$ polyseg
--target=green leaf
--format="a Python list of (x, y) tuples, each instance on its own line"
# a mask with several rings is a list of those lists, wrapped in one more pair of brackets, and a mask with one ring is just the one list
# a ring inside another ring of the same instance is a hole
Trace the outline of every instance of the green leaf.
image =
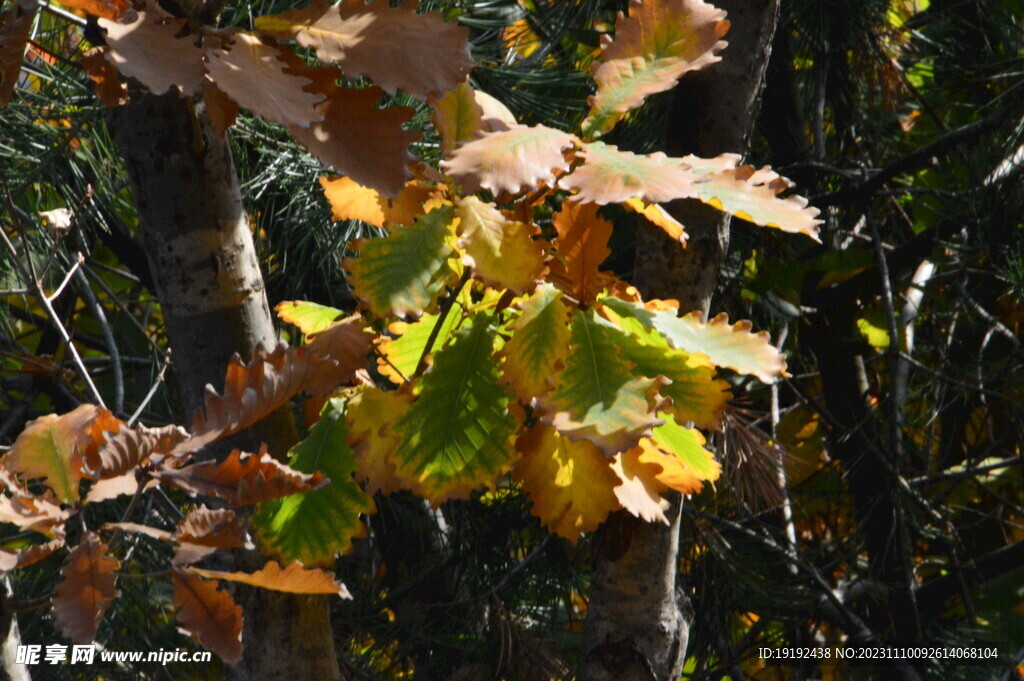
[(53, 491), (60, 502), (70, 504), (79, 501), (79, 481), (84, 477), (82, 455), (82, 447), (90, 440), (90, 429), (99, 412), (95, 405), (84, 404), (63, 415), (48, 414), (29, 422), (2, 460), (2, 467), (22, 480), (41, 479)]
[(344, 311), (331, 307), (307, 301), (284, 301), (275, 306), (275, 312), (282, 321), (295, 325), (306, 336), (314, 335), (331, 326), (334, 321), (346, 315)]
[(306, 473), (322, 472), (331, 481), (323, 488), (262, 504), (253, 520), (253, 524), (261, 539), (264, 550), (288, 562), (297, 560), (307, 566), (332, 566), (336, 555), (350, 550), (354, 538), (364, 536), (365, 530), (359, 514), (375, 512), (374, 504), (352, 477), (355, 467), (354, 455), (346, 441), (347, 429), (343, 414), (344, 400), (334, 397), (324, 408), (321, 419), (311, 428), (307, 438), (291, 449), (289, 465), (296, 470)]
[(453, 206), (447, 205), (438, 208), (419, 218), (410, 226), (398, 227), (387, 237), (361, 240), (355, 246), (360, 253), (358, 257), (346, 259), (342, 264), (351, 274), (351, 283), (356, 293), (376, 316), (419, 314), (432, 306), (454, 272), (449, 261), (456, 253), (453, 243)]
[(576, 311), (571, 324), (570, 346), (564, 369), (558, 376), (553, 393), (540, 399), (538, 407), (543, 414), (543, 420), (574, 440), (589, 439), (609, 456), (632, 447), (655, 426), (661, 423), (654, 414), (658, 401), (657, 393), (660, 382), (653, 379), (634, 377), (630, 364), (615, 345), (612, 335), (605, 331), (612, 323), (589, 311)]
[(563, 361), (568, 351), (569, 332), (568, 323), (568, 311), (560, 291), (549, 283), (538, 287), (535, 293), (522, 304), (522, 314), (511, 326), (512, 336), (501, 352), (503, 359), (502, 380), (509, 385), (520, 401), (528, 403), (548, 390), (548, 379), (556, 375), (559, 363)]
[(509, 395), (498, 382), (498, 366), (493, 352), (497, 333), (489, 323), (488, 314), (481, 312), (476, 315), (470, 324), (459, 331), (451, 344), (436, 354), (433, 369), (423, 375), (420, 396), (393, 428), (404, 440), (398, 451), (398, 474), (410, 482), (414, 491), (436, 504), (451, 498), (467, 496), (475, 487), (491, 482), (511, 464), (511, 440), (516, 428), (515, 421), (507, 409)]
[[(412, 323), (394, 322), (387, 329), (395, 337), (382, 340), (378, 347), (383, 357), (378, 359), (378, 370), (394, 383), (399, 385), (413, 377), (432, 331), (438, 320), (438, 315), (424, 314), (420, 319)], [(434, 341), (432, 348), (434, 352), (443, 347), (464, 318), (458, 309), (451, 309), (443, 322)]]
[(647, 330), (655, 330), (664, 335), (672, 347), (692, 354), (699, 353), (705, 355), (714, 365), (731, 368), (740, 373), (751, 374), (768, 383), (785, 374), (786, 365), (784, 356), (771, 345), (767, 332), (752, 333), (750, 321), (741, 321), (730, 325), (727, 316), (723, 313), (706, 323), (702, 322), (700, 313), (695, 311), (681, 317), (677, 316), (678, 310), (662, 301), (648, 301), (647, 306), (607, 296), (600, 303), (623, 318), (632, 317)]

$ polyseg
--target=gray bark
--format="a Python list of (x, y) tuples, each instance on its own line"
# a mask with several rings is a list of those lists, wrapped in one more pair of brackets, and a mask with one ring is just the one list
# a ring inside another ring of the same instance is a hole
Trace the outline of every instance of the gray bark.
[[(201, 105), (172, 93), (164, 96), (136, 95), (131, 104), (110, 111), (109, 122), (123, 158), (138, 211), (141, 229), (173, 356), (173, 364), (187, 413), (201, 405), (205, 384), (221, 387), (228, 360), (236, 352), (247, 359), (260, 344), (273, 345), (276, 337), (228, 143), (215, 134)], [(253, 589), (244, 591), (244, 659), (233, 672), (233, 678), (262, 681), (301, 679), (340, 680), (325, 597), (305, 597)], [(298, 438), (290, 412), (284, 408), (232, 445), (251, 448), (265, 441), (273, 454), (281, 457)]]
[[(679, 497), (674, 499), (670, 526), (642, 523), (619, 510), (598, 532), (595, 570), (587, 618), (581, 679), (585, 681), (639, 680), (666, 681), (680, 677), (690, 633), (684, 594), (677, 587)], [(727, 10), (732, 24), (722, 61), (703, 71), (687, 75), (676, 89), (666, 137), (666, 151), (674, 157), (691, 153), (707, 157), (727, 152), (745, 153), (754, 124), (778, 15), (779, 0), (718, 0), (715, 4)], [(729, 218), (697, 202), (679, 202), (668, 209), (686, 228), (690, 238), (686, 250), (658, 230), (642, 230), (637, 235), (635, 283), (645, 298), (677, 298), (681, 311), (700, 310), (706, 316), (729, 241)]]

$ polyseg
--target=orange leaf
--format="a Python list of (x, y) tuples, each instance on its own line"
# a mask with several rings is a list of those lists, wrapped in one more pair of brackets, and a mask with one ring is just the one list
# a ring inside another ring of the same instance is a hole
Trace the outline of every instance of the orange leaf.
[(4, 106), (9, 102), (19, 78), (27, 44), (30, 37), (35, 18), (39, 6), (36, 0), (15, 0), (10, 9), (0, 16), (0, 106)]
[(369, 5), (362, 0), (345, 0), (335, 7), (325, 0), (315, 0), (304, 8), (256, 18), (256, 30), (284, 39), (295, 37), (301, 46), (314, 48), (322, 62), (337, 61), (349, 79), (367, 75), (378, 85), (391, 93), (398, 89), (420, 98), (451, 89), (465, 78), (473, 64), (469, 54), (468, 30), (454, 22), (448, 24), (435, 12), (419, 14), (417, 0), (408, 0), (396, 8), (381, 0)]
[(228, 129), (233, 125), (239, 112), (239, 105), (217, 86), (207, 74), (203, 80), (201, 89), (207, 115), (214, 129), (219, 137), (224, 138)]
[(398, 196), (410, 174), (408, 168), (414, 157), (408, 152), (408, 146), (419, 139), (419, 133), (402, 128), (414, 116), (414, 110), (407, 107), (394, 107), (378, 108), (377, 104), (383, 94), (380, 88), (371, 87), (362, 89), (335, 88), (316, 109), (320, 120), (307, 129), (294, 126), (288, 127), (293, 136), (322, 161), (361, 185), (374, 189), (384, 196)]
[(579, 141), (574, 135), (541, 125), (533, 126), (516, 125), (504, 131), (488, 133), (463, 145), (441, 164), (449, 176), (462, 185), (464, 194), (471, 194), (484, 187), (496, 194), (505, 191), (517, 194), (523, 185), (530, 187), (554, 184), (557, 172), (568, 170), (569, 164), (562, 153)]
[(306, 568), (299, 562), (293, 562), (283, 569), (276, 561), (269, 561), (259, 570), (253, 573), (227, 572), (194, 568), (188, 568), (188, 571), (208, 578), (232, 581), (260, 588), (282, 592), (304, 594), (335, 594), (345, 598), (351, 598), (351, 595), (345, 586), (335, 581), (332, 575), (320, 569)]
[(655, 203), (648, 205), (638, 198), (631, 198), (622, 203), (626, 208), (641, 215), (650, 223), (660, 228), (672, 239), (685, 245), (687, 238), (684, 226), (673, 218), (662, 206)]
[(234, 34), (230, 49), (207, 49), (209, 74), (219, 88), (238, 104), (267, 120), (298, 128), (305, 128), (323, 119), (323, 113), (316, 106), (324, 100), (323, 95), (304, 91), (313, 82), (302, 76), (287, 72), (288, 65), (281, 57), (283, 48), (264, 44), (254, 35), (242, 32)]
[(202, 462), (179, 469), (159, 471), (154, 475), (159, 479), (196, 495), (211, 495), (224, 499), (233, 507), (255, 504), (322, 487), (328, 482), (321, 473), (307, 474), (300, 473), (277, 461), (269, 455), (264, 447), (258, 454), (245, 454), (236, 448), (221, 462)]
[(593, 295), (600, 265), (611, 253), (607, 245), (612, 233), (612, 224), (598, 215), (598, 206), (565, 201), (560, 211), (552, 216), (552, 222), (558, 234), (557, 249), (562, 260), (553, 261), (551, 279), (560, 289), (580, 301), (586, 301)]
[(126, 84), (119, 79), (117, 71), (106, 57), (108, 47), (98, 47), (89, 50), (82, 55), (82, 66), (94, 84), (96, 93), (105, 107), (111, 107), (123, 105), (130, 101)]
[(68, 562), (61, 571), (62, 580), (54, 590), (53, 601), (55, 624), (59, 632), (76, 643), (91, 642), (95, 637), (102, 615), (117, 595), (114, 572), (118, 566), (118, 561), (107, 555), (108, 547), (102, 543), (96, 533), (91, 531), (84, 534), (79, 544), (72, 550)]
[(180, 523), (174, 537), (178, 541), (225, 549), (245, 547), (250, 543), (243, 523), (234, 512), (226, 509), (210, 509), (201, 505), (192, 509)]
[(98, 23), (106, 32), (107, 50), (104, 56), (125, 75), (136, 78), (155, 94), (162, 94), (172, 87), (177, 86), (186, 94), (196, 94), (204, 77), (203, 50), (196, 46), (196, 36), (177, 37), (185, 22), (165, 15), (159, 10), (145, 12), (140, 12), (136, 20), (127, 25), (101, 18)]
[(96, 464), (92, 471), (102, 479), (114, 478), (130, 473), (138, 465), (146, 463), (148, 458), (155, 454), (167, 454), (178, 444), (187, 440), (189, 436), (185, 430), (177, 426), (167, 426), (160, 428), (149, 428), (140, 425), (133, 429), (125, 427), (113, 434), (106, 437), (106, 441), (99, 447), (96, 457)]
[(331, 206), (332, 212), (332, 219), (336, 221), (347, 220), (359, 220), (378, 227), (384, 227), (384, 214), (380, 202), (380, 197), (377, 191), (358, 184), (349, 177), (340, 177), (332, 180), (322, 176), (319, 181), (324, 190), (324, 194)]
[(60, 4), (72, 10), (84, 12), (105, 19), (123, 23), (132, 22), (136, 17), (136, 13), (131, 4), (128, 0), (62, 0)]
[(177, 617), (184, 629), (188, 632), (203, 646), (216, 653), (229, 665), (237, 664), (242, 654), (241, 632), (242, 626), (242, 609), (234, 601), (228, 592), (218, 589), (218, 584), (176, 567), (170, 571), (174, 592), (174, 604), (179, 609)]

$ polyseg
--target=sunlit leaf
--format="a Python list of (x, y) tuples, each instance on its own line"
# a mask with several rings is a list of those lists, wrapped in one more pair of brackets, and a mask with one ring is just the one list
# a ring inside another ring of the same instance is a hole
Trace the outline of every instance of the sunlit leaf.
[(586, 302), (597, 292), (595, 284), (599, 281), (599, 267), (611, 253), (608, 243), (612, 233), (612, 224), (598, 215), (598, 206), (565, 201), (559, 211), (552, 216), (552, 223), (558, 234), (556, 246), (560, 258), (552, 263), (550, 280), (568, 294), (579, 301)]
[(383, 209), (380, 203), (380, 195), (376, 190), (366, 187), (357, 183), (349, 177), (339, 177), (332, 180), (322, 176), (319, 181), (324, 190), (324, 194), (331, 206), (333, 220), (337, 221), (348, 220), (359, 220), (378, 227), (382, 227), (385, 219)]
[(79, 484), (84, 475), (81, 449), (90, 439), (90, 426), (97, 416), (98, 408), (94, 405), (84, 404), (63, 415), (49, 414), (30, 421), (1, 461), (6, 470), (23, 480), (40, 479), (54, 492), (60, 502), (70, 504), (79, 500)]
[(497, 100), (483, 92), (476, 90), (466, 80), (437, 99), (431, 99), (430, 103), (434, 111), (432, 120), (441, 140), (441, 149), (445, 152), (451, 151), (460, 143), (474, 138), (479, 131), (494, 132), (508, 129), (516, 124), (515, 118), (508, 109)]
[(613, 490), (621, 506), (635, 516), (649, 522), (658, 521), (667, 524), (669, 522), (664, 513), (669, 507), (669, 503), (661, 495), (662, 487), (656, 477), (662, 469), (660, 465), (642, 461), (639, 447), (615, 455), (611, 463), (611, 469), (619, 479), (619, 483)]
[(726, 13), (700, 0), (630, 0), (628, 17), (620, 13), (616, 22), (614, 38), (603, 36), (600, 60), (594, 64), (593, 75), (598, 87), (597, 92), (590, 100), (590, 114), (583, 124), (584, 136), (594, 138), (610, 130), (625, 113), (640, 106), (647, 96), (671, 89), (685, 73), (709, 66), (721, 59), (717, 55), (727, 44), (719, 39), (727, 32), (729, 24), (725, 19)]
[(390, 92), (399, 89), (421, 98), (449, 90), (464, 80), (473, 64), (469, 54), (468, 30), (455, 23), (446, 23), (438, 13), (417, 14), (417, 0), (409, 0), (396, 8), (381, 0), (368, 4), (361, 0), (344, 0), (334, 7), (325, 0), (315, 0), (304, 8), (275, 15), (259, 17), (254, 22), (258, 31), (284, 39), (294, 37), (303, 47), (312, 47), (323, 62), (337, 61), (349, 79), (367, 75), (379, 86)]
[(178, 36), (185, 22), (164, 15), (159, 11), (139, 12), (137, 20), (125, 25), (101, 17), (98, 24), (105, 30), (108, 49), (104, 55), (121, 73), (139, 80), (153, 93), (160, 94), (175, 86), (187, 94), (195, 94), (199, 90), (204, 75), (203, 50), (196, 45), (196, 35)]
[(461, 199), (456, 205), (456, 215), (459, 219), (458, 231), (459, 245), (466, 253), (464, 264), (472, 267), (475, 277), (486, 284), (500, 288), (506, 288), (519, 295), (532, 289), (545, 267), (543, 249), (540, 242), (533, 240), (533, 229), (527, 224), (506, 218), (495, 206), (471, 196)]
[(621, 507), (613, 490), (619, 483), (619, 477), (612, 471), (609, 461), (599, 449), (587, 440), (574, 441), (561, 435), (553, 427), (537, 424), (518, 438), (516, 445), (522, 456), (512, 472), (513, 479), (520, 483), (529, 495), (532, 502), (531, 512), (555, 533), (573, 542), (577, 541), (581, 533), (595, 530), (610, 512)]
[(359, 252), (359, 257), (347, 259), (343, 264), (351, 274), (351, 285), (373, 314), (378, 316), (420, 314), (434, 303), (453, 273), (449, 260), (455, 255), (452, 206), (443, 206), (417, 219), (412, 225), (396, 229), (388, 237), (360, 240), (353, 245)]
[(570, 174), (559, 179), (559, 186), (578, 192), (572, 199), (581, 203), (595, 203), (600, 205), (624, 202), (632, 198), (639, 198), (652, 204), (676, 199), (696, 197), (697, 193), (692, 176), (680, 159), (668, 157), (660, 152), (644, 155), (619, 150), (615, 147), (601, 142), (592, 142), (583, 146), (578, 155), (583, 159), (583, 163)]
[(655, 429), (651, 437), (643, 439), (640, 444), (639, 462), (645, 464), (655, 464), (661, 467), (661, 472), (656, 474), (657, 481), (669, 488), (685, 494), (693, 494), (700, 491), (704, 482), (714, 482), (720, 476), (721, 466), (715, 461), (712, 453), (704, 448), (705, 438), (699, 431), (679, 425), (670, 414), (661, 413), (665, 423)]
[(301, 332), (307, 336), (312, 336), (328, 328), (336, 321), (346, 315), (343, 311), (335, 308), (307, 301), (285, 301), (278, 304), (274, 309), (280, 319), (285, 322), (297, 326)]
[(195, 568), (185, 568), (188, 572), (211, 579), (218, 579), (241, 583), (256, 587), (280, 592), (306, 594), (330, 594), (351, 598), (350, 594), (345, 586), (335, 581), (332, 575), (320, 569), (304, 567), (301, 563), (293, 562), (283, 568), (276, 561), (269, 561), (259, 570), (253, 573), (233, 572)]
[(503, 359), (502, 379), (521, 401), (528, 404), (549, 389), (549, 380), (556, 376), (569, 350), (569, 309), (563, 301), (563, 295), (549, 283), (538, 287), (532, 296), (522, 303), (522, 313), (511, 325), (512, 338), (503, 346), (500, 354)]
[(481, 188), (497, 193), (504, 192), (517, 193), (522, 186), (532, 187), (554, 184), (558, 172), (568, 170), (569, 164), (562, 153), (578, 141), (574, 135), (541, 125), (533, 126), (516, 125), (505, 131), (487, 133), (479, 138), (466, 143), (452, 153), (449, 159), (441, 163), (447, 174), (462, 186), (464, 194), (473, 194)]
[(780, 198), (779, 194), (792, 187), (792, 183), (767, 167), (757, 170), (750, 166), (741, 166), (733, 170), (725, 170), (704, 175), (694, 185), (697, 195), (701, 201), (740, 218), (761, 226), (775, 227), (786, 232), (804, 234), (819, 242), (818, 226), (822, 221), (817, 219), (820, 210), (808, 205), (807, 200), (796, 195)]
[(366, 482), (367, 493), (380, 492), (386, 495), (403, 488), (403, 483), (397, 476), (397, 451), (402, 442), (401, 436), (394, 431), (394, 425), (407, 411), (413, 399), (407, 391), (384, 391), (374, 388), (364, 388), (348, 399), (346, 406), (346, 418), (348, 425), (348, 442), (355, 454), (355, 478)]
[[(414, 375), (439, 318), (438, 314), (425, 314), (415, 322), (394, 322), (387, 328), (392, 337), (385, 337), (378, 343), (378, 350), (382, 356), (378, 361), (378, 370), (396, 384), (402, 384)], [(457, 307), (453, 307), (438, 328), (431, 350), (432, 354), (445, 345), (462, 321), (462, 315)]]
[(509, 395), (498, 382), (498, 366), (493, 353), (496, 331), (489, 325), (487, 313), (478, 313), (471, 323), (460, 330), (451, 344), (436, 354), (433, 368), (422, 377), (422, 389), (417, 399), (393, 428), (403, 438), (398, 453), (398, 474), (409, 482), (414, 491), (436, 504), (450, 498), (465, 497), (476, 487), (490, 483), (511, 464), (511, 439), (516, 426), (507, 409)]
[(649, 222), (658, 227), (673, 240), (685, 244), (687, 237), (684, 226), (673, 218), (660, 204), (645, 204), (641, 199), (631, 198), (622, 203), (625, 207), (641, 215)]

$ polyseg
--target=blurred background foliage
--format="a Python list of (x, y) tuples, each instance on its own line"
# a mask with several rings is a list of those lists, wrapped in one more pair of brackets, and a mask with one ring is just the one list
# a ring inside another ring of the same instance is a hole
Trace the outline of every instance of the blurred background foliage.
[[(1024, 14), (1019, 0), (783, 0), (750, 162), (773, 165), (824, 211), (823, 245), (734, 222), (731, 249), (712, 308), (769, 330), (788, 353), (790, 379), (773, 387), (735, 380), (736, 407), (724, 432), (710, 436), (727, 473), (717, 487), (685, 502), (681, 587), (694, 611), (686, 679), (870, 679), (870, 669), (763, 667), (757, 647), (841, 639), (850, 614), (867, 622), (880, 637), (896, 635), (874, 616), (879, 587), (864, 548), (874, 533), (894, 531), (858, 522), (850, 444), (897, 453), (892, 487), (885, 492), (906, 532), (902, 568), (916, 585), (915, 623), (921, 643), (998, 641), (1002, 668), (945, 663), (922, 669), (928, 679), (1024, 679), (1024, 505), (1021, 440), (1024, 400)], [(26, 288), (18, 266), (31, 266), (47, 293), (68, 282), (52, 309), (70, 334), (96, 386), (122, 419), (134, 415), (150, 426), (182, 421), (160, 313), (139, 241), (132, 197), (89, 79), (80, 68), (86, 22), (52, 5), (39, 14), (17, 92), (0, 116), (0, 225), (21, 258), (0, 257), (0, 446), (8, 447), (28, 420), (90, 400), (50, 314)], [(370, 522), (368, 537), (336, 567), (355, 599), (337, 603), (332, 615), (344, 669), (351, 679), (570, 679), (579, 659), (590, 561), (588, 540), (574, 546), (545, 532), (529, 514), (528, 501), (512, 488), (424, 513), (417, 498), (398, 495)], [(569, 128), (585, 114), (589, 61), (624, 2), (581, 0), (443, 0), (421, 3), (471, 27), (477, 61), (472, 84), (503, 101), (522, 120)], [(281, 300), (306, 299), (347, 309), (354, 305), (339, 264), (351, 240), (377, 233), (360, 222), (333, 223), (317, 182), (323, 168), (281, 129), (243, 114), (230, 134), (272, 307)], [(193, 647), (174, 627), (170, 598), (160, 580), (120, 579), (122, 595), (104, 621), (98, 639), (117, 651)], [(615, 132), (614, 143), (643, 152), (663, 143), (670, 98), (656, 97)], [(90, 668), (88, 678), (219, 678), (217, 666), (122, 667)], [(63, 555), (9, 576), (14, 593), (27, 602), (52, 590)], [(229, 4), (222, 23), (249, 28), (254, 17), (291, 8), (291, 0)], [(635, 221), (617, 213), (612, 268), (630, 275)], [(47, 607), (18, 615), (24, 642), (58, 641)], [(150, 524), (170, 527), (183, 509), (181, 499), (147, 495), (142, 512)], [(424, 133), (414, 152), (429, 163), (440, 158), (426, 108), (398, 94), (396, 103), (420, 107), (412, 124)], [(155, 570), (166, 558), (159, 543), (139, 536), (114, 547)], [(83, 667), (35, 667), (37, 678), (72, 679)], [(119, 518), (121, 501), (92, 507), (97, 522)], [(831, 410), (837, 394), (857, 402), (845, 415)], [(836, 386), (838, 361), (852, 363), (851, 379)], [(25, 539), (7, 530), (0, 543), (12, 547)]]

